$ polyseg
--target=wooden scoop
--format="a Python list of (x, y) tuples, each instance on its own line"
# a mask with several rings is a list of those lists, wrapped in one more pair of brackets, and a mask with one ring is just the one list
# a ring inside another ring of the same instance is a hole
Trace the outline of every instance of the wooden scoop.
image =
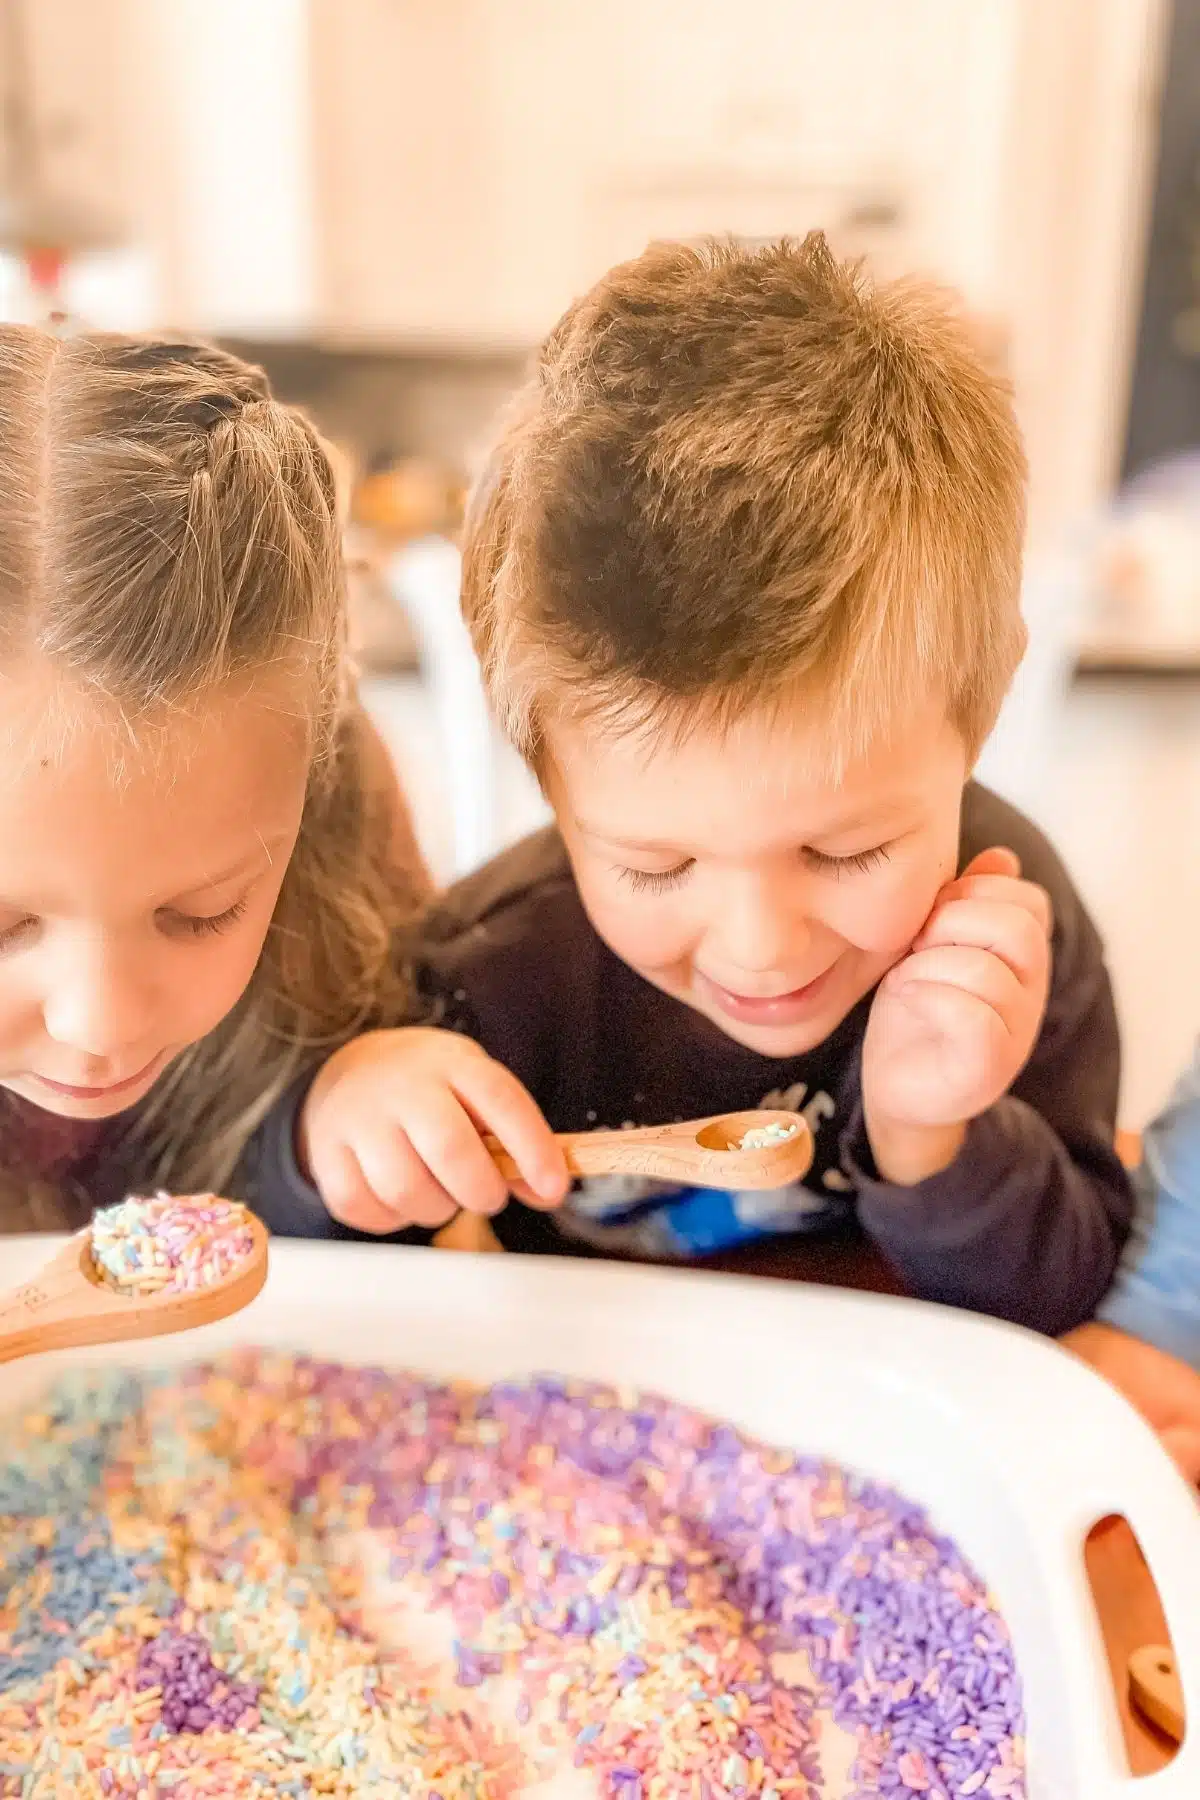
[(1183, 1741), (1186, 1725), (1185, 1706), (1181, 1684), (1172, 1652), (1168, 1647), (1149, 1645), (1136, 1650), (1129, 1660), (1129, 1680), (1130, 1696), (1140, 1712), (1177, 1744)]
[[(813, 1150), (811, 1132), (801, 1115), (784, 1111), (753, 1110), (678, 1124), (629, 1129), (556, 1134), (571, 1174), (576, 1177), (607, 1175), (641, 1176), (669, 1183), (743, 1191), (779, 1188), (801, 1180), (811, 1165)], [(773, 1125), (792, 1130), (792, 1136), (759, 1148), (741, 1149), (742, 1138), (749, 1132)], [(521, 1179), (516, 1165), (494, 1138), (483, 1139), (502, 1176), (513, 1181)]]
[(247, 1306), (261, 1290), (267, 1274), (267, 1232), (259, 1220), (250, 1214), (247, 1221), (253, 1237), (252, 1253), (228, 1275), (202, 1288), (150, 1294), (125, 1294), (103, 1282), (92, 1261), (90, 1228), (75, 1234), (34, 1279), (0, 1297), (0, 1364), (42, 1352), (177, 1333), (229, 1316)]
[[(611, 1174), (642, 1176), (674, 1183), (744, 1191), (777, 1188), (801, 1180), (812, 1162), (813, 1142), (807, 1123), (800, 1115), (783, 1111), (755, 1110), (673, 1125), (613, 1131), (556, 1134), (571, 1174), (577, 1177)], [(486, 1217), (461, 1210), (433, 1239), (438, 1248), (494, 1253), (502, 1248)], [(761, 1148), (745, 1150), (740, 1147), (746, 1132), (774, 1124), (794, 1129), (792, 1136)], [(483, 1141), (499, 1170), (510, 1181), (520, 1180), (518, 1167), (495, 1138), (485, 1135)]]

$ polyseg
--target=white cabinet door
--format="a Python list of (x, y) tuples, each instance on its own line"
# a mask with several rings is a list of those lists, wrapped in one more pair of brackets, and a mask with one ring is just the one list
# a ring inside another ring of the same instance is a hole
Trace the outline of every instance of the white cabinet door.
[(309, 0), (317, 206), (318, 329), (335, 338), (478, 349), (535, 343), (571, 299), (616, 260), (638, 253), (650, 239), (728, 232), (749, 240), (825, 227), (839, 251), (866, 254), (881, 272), (926, 271), (948, 282), (1005, 330), (1034, 465), (1034, 529), (1050, 528), (1102, 494), (1114, 463), (1131, 305), (1120, 245), (1138, 246), (1158, 28), (1164, 0)]
[(974, 241), (998, 228), (994, 173), (1004, 159), (1011, 60), (1008, 42), (1020, 9), (1009, 0), (797, 0), (661, 0), (647, 9), (634, 0), (616, 0), (621, 28), (611, 33), (611, 78), (617, 93), (607, 177), (595, 214), (595, 263), (632, 252), (650, 236), (689, 236), (704, 230), (766, 238), (822, 226), (843, 250), (867, 254), (883, 269), (928, 269), (971, 286), (987, 275)]
[(327, 335), (451, 344), (485, 334), (492, 318), (500, 248), (495, 239), (490, 196), (488, 107), (475, 0), (309, 0), (315, 184), (318, 220), (319, 314)]
[(311, 0), (314, 145), (320, 227), (323, 321), (327, 334), (449, 347), (524, 346), (536, 340), (574, 292), (582, 270), (588, 156), (608, 99), (587, 54), (601, 15), (589, 0), (578, 8), (555, 0)]
[(933, 268), (970, 286), (985, 282), (994, 263), (996, 175), (1004, 154), (1015, 0), (742, 0), (612, 0), (566, 5), (558, 0), (313, 0), (313, 70), (324, 315), (332, 331), (433, 341), (530, 342), (602, 269), (656, 237), (724, 232), (764, 238), (825, 226), (843, 248), (868, 252), (884, 266)]
[(162, 271), (162, 315), (173, 325), (210, 333), (284, 338), (308, 336), (316, 326), (307, 0), (123, 0), (136, 17), (136, 71), (143, 142), (143, 198)]
[[(31, 186), (53, 206), (50, 216), (77, 221), (88, 240), (119, 238), (130, 223), (129, 169), (130, 146), (121, 107), (125, 8), (122, 0), (7, 0), (0, 17), (0, 70), (10, 122), (0, 154), (5, 191), (15, 182), (26, 193)], [(14, 146), (10, 135), (15, 127), (23, 146)]]

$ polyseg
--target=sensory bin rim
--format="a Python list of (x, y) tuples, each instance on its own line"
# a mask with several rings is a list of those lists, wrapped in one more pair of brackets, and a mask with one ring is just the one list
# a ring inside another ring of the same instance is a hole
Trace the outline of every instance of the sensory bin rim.
[[(1119, 1397), (1083, 1366), (1040, 1337), (972, 1315), (887, 1297), (734, 1276), (564, 1259), (436, 1253), (402, 1247), (272, 1241), (267, 1287), (244, 1313), (188, 1334), (27, 1359), (0, 1368), (0, 1407), (18, 1404), (68, 1365), (174, 1366), (244, 1343), (486, 1382), (547, 1372), (652, 1390), (724, 1418), (755, 1437), (844, 1463), (894, 1485), (925, 1506), (991, 1583), (1012, 1631), (1029, 1714), (1029, 1800), (1192, 1800), (1200, 1790), (1200, 1733), (1193, 1732), (1170, 1767), (1137, 1782), (1127, 1773), (1100, 1634), (1084, 1572), (1083, 1541), (1095, 1520), (1113, 1511), (1127, 1516), (1150, 1562), (1168, 1619), (1191, 1718), (1200, 1719), (1200, 1511), (1153, 1435)], [(0, 1285), (29, 1279), (63, 1239), (7, 1238), (0, 1249)]]

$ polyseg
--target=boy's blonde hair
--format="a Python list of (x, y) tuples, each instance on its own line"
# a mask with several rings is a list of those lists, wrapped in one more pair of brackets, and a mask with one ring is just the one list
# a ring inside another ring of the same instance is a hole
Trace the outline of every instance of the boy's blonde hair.
[(974, 755), (990, 729), (1025, 645), (1018, 601), (1024, 519), (1025, 463), (1008, 387), (978, 356), (969, 326), (944, 294), (920, 282), (872, 284), (858, 267), (839, 263), (819, 233), (752, 251), (727, 243), (658, 245), (604, 277), (557, 325), (515, 401), (467, 517), (463, 608), (494, 704), (509, 735), (536, 765), (548, 725), (567, 714), (610, 725), (685, 731), (695, 721), (723, 724), (752, 705), (813, 705), (836, 763), (886, 728), (916, 699), (937, 695)]
[(131, 721), (155, 718), (236, 676), (298, 661), (297, 696), (311, 731), (312, 767), (300, 833), (256, 972), (240, 1002), (221, 1025), (177, 1060), (136, 1114), (137, 1162), (149, 1179), (183, 1192), (224, 1186), (251, 1131), (317, 1048), (341, 1041), (377, 1011), (403, 1011), (403, 984), (392, 957), (393, 927), (419, 899), (423, 872), (415, 863), (409, 890), (391, 858), (390, 823), (365, 774), (370, 738), (347, 678), (341, 545), (333, 474), (317, 435), (303, 415), (274, 401), (263, 372), (212, 346), (101, 334), (62, 340), (31, 327), (0, 326), (0, 656), (33, 649)]

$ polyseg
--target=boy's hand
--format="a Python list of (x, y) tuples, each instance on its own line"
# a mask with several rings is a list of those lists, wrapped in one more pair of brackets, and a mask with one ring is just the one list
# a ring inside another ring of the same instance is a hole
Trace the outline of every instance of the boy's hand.
[(535, 1102), (513, 1075), (470, 1040), (458, 1034), (432, 1029), (415, 1028), (367, 1033), (336, 1052), (319, 1071), (304, 1104), (298, 1128), (298, 1158), (333, 1216), (354, 1229), (383, 1235), (413, 1225), (436, 1229), (461, 1210), (493, 1215), (504, 1206), (510, 1189), (479, 1138), (483, 1130), (495, 1135), (520, 1169), (524, 1181), (517, 1191), (534, 1206), (555, 1206), (565, 1197), (570, 1181), (563, 1154)]
[(878, 1171), (884, 1180), (910, 1186), (948, 1167), (961, 1149), (967, 1124), (1006, 1093), (1032, 1052), (1044, 1010), (1050, 979), (1051, 903), (1042, 888), (1020, 879), (1020, 862), (1010, 850), (997, 848), (980, 853), (960, 876), (943, 888), (909, 954), (886, 975), (872, 1005), (863, 1051), (863, 1097), (867, 1131)]
[(1064, 1345), (1117, 1388), (1155, 1430), (1189, 1482), (1200, 1483), (1200, 1376), (1187, 1364), (1152, 1345), (1102, 1323), (1090, 1323), (1063, 1338)]

